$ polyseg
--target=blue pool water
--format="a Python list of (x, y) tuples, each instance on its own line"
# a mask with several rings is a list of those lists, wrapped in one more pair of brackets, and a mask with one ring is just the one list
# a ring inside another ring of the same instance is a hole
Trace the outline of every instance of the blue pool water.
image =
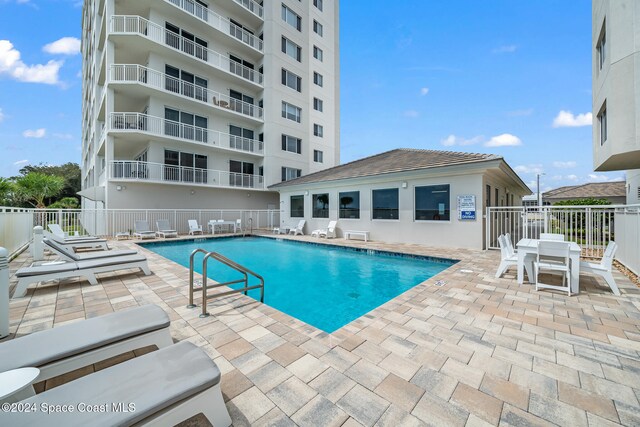
[[(220, 253), (230, 259), (263, 276), (265, 283), (265, 303), (281, 311), (329, 333), (334, 331), (456, 263), (455, 260), (412, 257), (369, 251), (358, 251), (332, 246), (256, 237), (199, 239), (187, 241), (164, 242), (143, 244), (146, 248), (188, 268), (190, 255), (193, 250), (199, 248)], [(212, 260), (208, 265), (208, 277), (219, 282), (234, 280), (242, 277), (240, 273)], [(195, 260), (196, 271), (201, 272), (203, 254), (197, 254)], [(259, 300), (259, 289), (248, 292), (250, 296)]]

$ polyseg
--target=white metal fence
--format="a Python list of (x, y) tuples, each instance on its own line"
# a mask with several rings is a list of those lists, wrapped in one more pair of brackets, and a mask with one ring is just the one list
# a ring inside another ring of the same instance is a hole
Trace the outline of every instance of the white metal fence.
[(488, 207), (485, 221), (486, 243), (487, 249), (498, 249), (498, 235), (510, 233), (514, 242), (524, 238), (539, 238), (541, 233), (554, 233), (563, 234), (566, 240), (578, 243), (583, 248), (583, 255), (600, 257), (609, 241), (615, 240), (619, 247), (616, 258), (636, 274), (640, 271), (640, 205), (628, 206), (555, 206), (533, 207)]
[(270, 230), (280, 222), (280, 212), (276, 210), (191, 210), (187, 209), (181, 210), (162, 209), (146, 210), (139, 209), (123, 210), (38, 209), (6, 208), (0, 207), (0, 246), (7, 248), (10, 254), (17, 252), (31, 240), (33, 227), (40, 224), (45, 230), (50, 223), (58, 224), (70, 235), (77, 234), (81, 235), (86, 234), (109, 237), (113, 237), (118, 233), (126, 232), (133, 233), (135, 220), (144, 220), (148, 221), (150, 228), (155, 229), (157, 220), (164, 219), (169, 220), (171, 227), (175, 229), (181, 234), (187, 234), (189, 230), (188, 220), (195, 219), (206, 229), (209, 220), (218, 220), (235, 221), (240, 218), (245, 232)]

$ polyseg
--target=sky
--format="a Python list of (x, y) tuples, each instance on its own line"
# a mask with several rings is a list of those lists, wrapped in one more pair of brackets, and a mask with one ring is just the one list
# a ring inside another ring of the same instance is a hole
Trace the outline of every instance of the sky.
[[(529, 187), (536, 192), (536, 174), (543, 174), (540, 179), (542, 191), (561, 186), (624, 179), (624, 172), (593, 172), (591, 110), (591, 0), (521, 0), (429, 0), (373, 1), (342, 0), (340, 5), (341, 117), (341, 163), (397, 148), (415, 148), (501, 154)], [(81, 64), (80, 45), (82, 0), (0, 0), (0, 177), (14, 176), (26, 164), (81, 162)]]

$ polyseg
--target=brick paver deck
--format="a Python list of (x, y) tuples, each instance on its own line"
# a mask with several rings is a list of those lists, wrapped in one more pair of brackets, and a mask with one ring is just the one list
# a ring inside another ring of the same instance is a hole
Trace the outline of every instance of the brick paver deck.
[[(132, 273), (101, 274), (98, 287), (81, 281), (67, 281), (62, 287), (53, 281), (28, 290), (26, 297), (10, 301), (11, 332), (18, 336), (137, 305), (156, 304), (166, 310), (172, 320), (171, 330), (175, 341), (190, 340), (205, 349), (222, 371), (222, 390), (234, 425), (384, 426), (419, 425), (483, 426), (560, 425), (581, 426), (640, 425), (640, 290), (618, 271), (614, 274), (623, 295), (616, 298), (598, 277), (581, 276), (581, 294), (572, 297), (548, 291), (536, 292), (530, 284), (517, 285), (513, 268), (500, 280), (493, 277), (500, 258), (497, 251), (430, 248), (416, 245), (369, 243), (333, 239), (330, 243), (460, 259), (459, 263), (383, 305), (330, 335), (242, 295), (209, 301), (210, 318), (198, 318), (199, 309), (187, 309), (187, 269), (129, 242), (113, 242), (120, 247), (135, 247), (148, 256), (153, 276)], [(31, 261), (26, 252), (10, 263), (12, 272)], [(86, 367), (78, 376), (103, 368), (109, 363)], [(47, 382), (48, 388), (69, 380), (68, 376)], [(185, 424), (207, 423), (200, 416)], [(110, 364), (135, 355), (123, 355)], [(294, 239), (318, 240), (299, 236)]]

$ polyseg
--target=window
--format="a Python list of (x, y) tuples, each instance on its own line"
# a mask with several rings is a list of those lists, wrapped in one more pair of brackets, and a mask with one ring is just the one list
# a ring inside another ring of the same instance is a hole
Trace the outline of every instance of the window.
[(301, 108), (288, 103), (283, 101), (282, 104), (282, 117), (291, 120), (295, 121), (299, 123), (301, 122)]
[(287, 135), (282, 134), (282, 150), (291, 152), (301, 154), (301, 144), (302, 140), (299, 138), (297, 138)]
[(290, 217), (295, 218), (304, 218), (304, 196), (302, 195), (290, 196)]
[(255, 81), (254, 64), (250, 62), (233, 55), (229, 55), (229, 67), (231, 72), (248, 80)]
[(323, 76), (320, 74), (316, 72), (314, 72), (314, 77), (313, 75), (314, 83), (315, 84), (321, 87), (323, 86)]
[(314, 110), (321, 112), (323, 111), (323, 101), (318, 98), (315, 98), (314, 96), (313, 102), (313, 106)]
[[(423, 186), (415, 188), (415, 220), (446, 221), (450, 221), (450, 186), (446, 183), (445, 185)], [(487, 186), (487, 202), (490, 202), (490, 186)]]
[(208, 83), (206, 79), (167, 64), (165, 64), (165, 89), (172, 92), (181, 94), (202, 101), (207, 102), (207, 89)]
[(299, 31), (301, 31), (301, 17), (292, 10), (283, 4), (282, 7), (282, 19), (290, 25), (295, 28)]
[(313, 5), (318, 9), (321, 11), (323, 10), (323, 0), (313, 0)]
[(189, 55), (194, 56), (204, 61), (208, 61), (208, 42), (199, 38), (192, 34), (168, 22), (165, 22), (165, 43), (174, 48), (180, 50)]
[(319, 150), (314, 150), (314, 162), (321, 163), (323, 163), (323, 152)]
[(373, 212), (372, 219), (398, 219), (399, 203), (399, 193), (397, 188), (390, 189), (372, 190), (372, 208)]
[(316, 46), (314, 46), (313, 49), (313, 54), (314, 58), (315, 58), (322, 62), (323, 60), (323, 53), (322, 49), (321, 49)]
[(301, 92), (301, 78), (295, 74), (283, 68), (281, 71), (282, 77), (282, 84), (299, 92)]
[(261, 182), (261, 178), (254, 176), (254, 164), (249, 162), (230, 160), (229, 163), (229, 184), (232, 186), (250, 188), (254, 187), (256, 181)]
[(602, 145), (606, 142), (608, 129), (607, 128), (607, 118), (606, 103), (601, 110), (597, 117), (598, 121), (599, 131), (600, 145)]
[(359, 191), (354, 191), (350, 192), (343, 192), (339, 193), (339, 218), (346, 219), (360, 219), (360, 214)]
[(494, 204), (495, 206), (499, 206), (499, 189), (497, 188), (496, 187), (494, 191), (495, 193), (494, 200)]
[(164, 131), (165, 135), (201, 142), (208, 142), (208, 129), (207, 131), (208, 119), (205, 117), (199, 116), (191, 113), (165, 107), (165, 120)]
[(230, 137), (229, 144), (230, 148), (232, 148), (247, 151), (255, 151), (254, 131), (252, 130), (229, 124), (229, 130)]
[(314, 135), (319, 137), (323, 137), (323, 126), (318, 124), (314, 124)]
[(164, 161), (163, 180), (202, 183), (207, 183), (207, 156), (197, 154), (168, 150), (164, 150)]
[(598, 62), (599, 64), (599, 69), (603, 68), (606, 58), (607, 53), (606, 36), (606, 23), (607, 22), (603, 23), (602, 31), (596, 46)]
[(286, 181), (294, 179), (300, 177), (302, 171), (299, 169), (292, 168), (286, 167), (282, 167), (282, 181)]
[(490, 207), (491, 205), (491, 187), (490, 185), (486, 185), (486, 196), (485, 207)]
[(329, 193), (323, 193), (321, 194), (312, 194), (312, 218), (329, 218)]
[(301, 61), (301, 47), (284, 37), (282, 37), (281, 46), (282, 52), (286, 54), (299, 62)]
[(315, 20), (313, 22), (313, 31), (317, 34), (322, 37), (323, 35), (323, 27), (320, 23)]

